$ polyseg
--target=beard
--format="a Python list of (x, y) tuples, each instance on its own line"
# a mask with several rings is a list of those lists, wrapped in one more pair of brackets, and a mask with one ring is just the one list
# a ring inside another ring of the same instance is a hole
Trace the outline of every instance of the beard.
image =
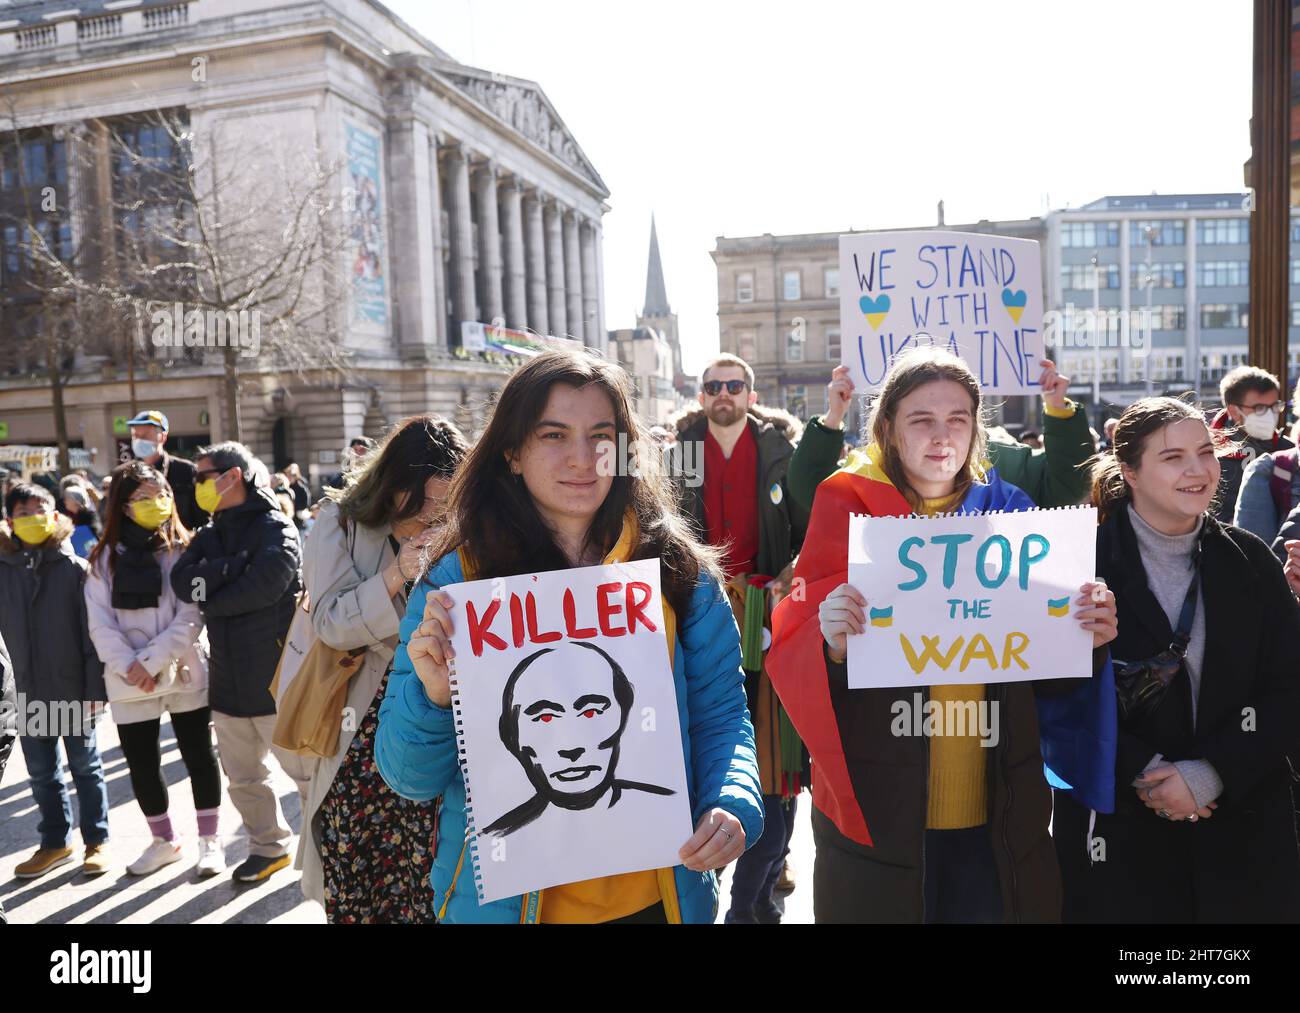
[(709, 420), (720, 426), (733, 425), (742, 414), (742, 409), (732, 404), (715, 404), (706, 412)]

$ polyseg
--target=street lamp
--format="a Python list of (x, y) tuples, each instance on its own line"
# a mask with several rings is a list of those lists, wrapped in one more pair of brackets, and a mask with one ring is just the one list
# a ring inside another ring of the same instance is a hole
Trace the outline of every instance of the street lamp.
[(1154, 333), (1154, 327), (1152, 323), (1152, 291), (1154, 286), (1153, 261), (1153, 248), (1157, 230), (1154, 225), (1149, 224), (1143, 229), (1147, 245), (1147, 257), (1145, 267), (1146, 302), (1147, 306), (1146, 324), (1149, 329), (1148, 337), (1147, 360), (1144, 366), (1146, 396), (1150, 397), (1153, 392), (1152, 362)]
[(1093, 315), (1092, 324), (1094, 348), (1093, 389), (1093, 400), (1094, 412), (1099, 411), (1101, 404), (1100, 385), (1101, 363), (1099, 307), (1099, 251), (1095, 250), (1090, 259), (1092, 270), (1093, 294)]

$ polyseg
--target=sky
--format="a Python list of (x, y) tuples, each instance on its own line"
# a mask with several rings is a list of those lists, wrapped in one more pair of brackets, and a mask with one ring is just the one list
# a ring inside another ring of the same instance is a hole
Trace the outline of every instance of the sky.
[(932, 225), (941, 198), (948, 223), (1031, 216), (1112, 195), (1243, 190), (1251, 100), (1251, 0), (1115, 0), (972, 3), (943, 0), (804, 0), (798, 3), (721, 0), (592, 0), (385, 0), (394, 12), (460, 62), (538, 82), (610, 189), (604, 232), (606, 323), (610, 329), (632, 326), (643, 303), (651, 213), (655, 215), (670, 303), (678, 314), (686, 371), (694, 373), (718, 344), (717, 275), (710, 254), (720, 237)]

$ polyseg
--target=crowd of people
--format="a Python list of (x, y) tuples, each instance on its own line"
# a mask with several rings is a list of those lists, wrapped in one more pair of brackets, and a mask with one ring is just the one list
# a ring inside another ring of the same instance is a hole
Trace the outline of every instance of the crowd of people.
[[(15, 873), (35, 878), (72, 861), (73, 812), (60, 752), (75, 783), (86, 875), (110, 869), (108, 801), (95, 726), (107, 704), (152, 841), (126, 870), (143, 877), (183, 858), (161, 763), (160, 718), (167, 712), (194, 793), (198, 877), (222, 873), (220, 769), (249, 845), (233, 879), (256, 884), (290, 865), (293, 836), (270, 783), (270, 758), (297, 784), (303, 807), (296, 857), (303, 894), (323, 905), (328, 922), (711, 922), (728, 887), (727, 923), (777, 924), (798, 872), (788, 861), (800, 795), (811, 789), (814, 915), (819, 922), (1300, 921), (1294, 762), (1300, 758), (1300, 671), (1287, 657), (1300, 632), (1300, 470), (1279, 379), (1249, 366), (1226, 375), (1213, 416), (1185, 398), (1141, 398), (1094, 433), (1050, 359), (1041, 361), (1041, 429), (1015, 436), (990, 422), (978, 380), (960, 359), (934, 348), (898, 357), (875, 397), (860, 447), (843, 426), (856, 393), (847, 368), (832, 371), (825, 415), (804, 420), (759, 403), (752, 367), (733, 355), (714, 356), (703, 372), (698, 407), (652, 431), (636, 418), (628, 375), (590, 352), (547, 351), (510, 375), (476, 441), (434, 414), (402, 419), (378, 443), (358, 438), (316, 502), (296, 465), (274, 475), (244, 445), (224, 441), (201, 449), (192, 463), (166, 453), (167, 417), (151, 410), (130, 419), (133, 458), (112, 471), (106, 494), (86, 478), (9, 487), (0, 532), (0, 665), (5, 696), (80, 707), (70, 727), (27, 727), (28, 706), (0, 712), (0, 772), (17, 733), (40, 815), (38, 849)], [(452, 705), (453, 583), (650, 558), (659, 562), (694, 829), (673, 868), (606, 876), (480, 904), (474, 885), (466, 788)], [(902, 737), (890, 728), (901, 690), (848, 688), (848, 637), (874, 637), (866, 597), (848, 579), (848, 516), (902, 517), (1059, 507), (1089, 502), (1098, 508), (1097, 573), (1079, 586), (1071, 612), (1092, 643), (1092, 678), (927, 687), (928, 700), (997, 708), (1003, 732), (989, 749), (976, 732)], [(280, 679), (299, 622), (328, 653), (340, 694), (325, 705), (282, 690)], [(620, 436), (636, 447), (695, 446), (687, 468), (600, 466)], [(1139, 709), (1124, 694), (1137, 676), (1159, 688)], [(1071, 755), (1069, 782), (1049, 779), (1044, 758)], [(303, 722), (328, 745), (305, 748)]]

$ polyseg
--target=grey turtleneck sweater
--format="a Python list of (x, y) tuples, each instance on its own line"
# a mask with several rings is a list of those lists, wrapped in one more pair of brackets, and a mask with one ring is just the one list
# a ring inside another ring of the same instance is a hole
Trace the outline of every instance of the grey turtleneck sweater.
[[(1192, 565), (1193, 550), (1200, 535), (1200, 527), (1185, 535), (1165, 535), (1148, 524), (1130, 503), (1128, 510), (1150, 589), (1167, 616), (1171, 629), (1176, 629), (1193, 574)], [(1190, 683), (1193, 721), (1195, 726), (1205, 644), (1205, 612), (1203, 595), (1199, 594), (1185, 660)], [(1206, 760), (1184, 760), (1175, 764), (1191, 790), (1198, 806), (1203, 807), (1222, 793), (1223, 784), (1214, 768)], [(1161, 760), (1158, 755), (1147, 768)]]

